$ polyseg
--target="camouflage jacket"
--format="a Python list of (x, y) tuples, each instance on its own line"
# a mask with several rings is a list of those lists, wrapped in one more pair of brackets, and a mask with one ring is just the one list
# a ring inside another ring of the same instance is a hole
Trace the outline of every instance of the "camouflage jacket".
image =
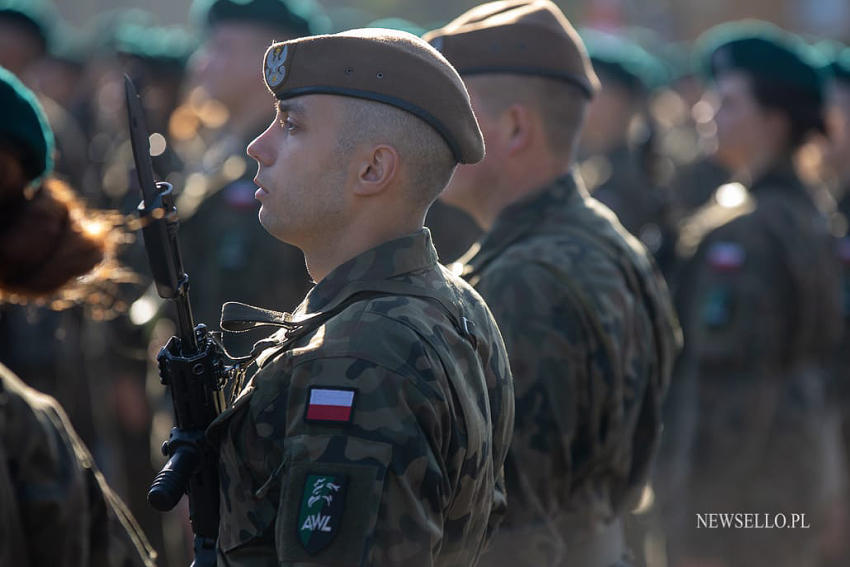
[(589, 196), (576, 177), (567, 174), (542, 190), (502, 211), (489, 234), (464, 257), (463, 275), (474, 285), (491, 307), (505, 339), (516, 387), (516, 419), (514, 436), (505, 467), (509, 504), (505, 521), (506, 539), (517, 539), (519, 531), (533, 525), (533, 542), (506, 542), (522, 551), (515, 564), (555, 565), (574, 531), (591, 532), (614, 519), (642, 486), (660, 433), (660, 408), (677, 348), (678, 327), (665, 285), (645, 248), (622, 228), (609, 210)]
[(221, 519), (218, 544), (220, 565), (432, 565), (465, 567), (475, 565), (488, 535), (505, 506), (503, 468), (513, 420), (513, 389), (504, 344), (487, 306), (471, 288), (437, 263), (429, 232), (425, 230), (385, 243), (342, 264), (311, 290), (294, 315), (301, 326), (272, 336), (258, 360), (260, 368), (233, 405), (211, 425), (207, 435), (220, 447)]
[(45, 565), (91, 567), (152, 567), (155, 555), (130, 514), (106, 484), (88, 452), (73, 430), (60, 406), (51, 398), (28, 387), (4, 366), (0, 365), (0, 565)]
[[(830, 463), (838, 463), (826, 409), (824, 372), (841, 328), (838, 261), (825, 217), (789, 166), (775, 168), (747, 188), (737, 185), (740, 196), (733, 199), (724, 198), (699, 213), (683, 230), (683, 252), (694, 249), (682, 272), (680, 303), (686, 346), (678, 379), (693, 381), (699, 421), (692, 444), (693, 468), (687, 493), (702, 511), (709, 502), (716, 511), (759, 510), (764, 512), (791, 510), (814, 517), (824, 502), (828, 479), (836, 474)], [(786, 535), (777, 533), (776, 542), (790, 541)]]

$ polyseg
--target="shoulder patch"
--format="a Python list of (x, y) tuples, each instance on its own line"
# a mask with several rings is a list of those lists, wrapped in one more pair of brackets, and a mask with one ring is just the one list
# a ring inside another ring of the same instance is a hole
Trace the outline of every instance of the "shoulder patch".
[(347, 484), (347, 476), (339, 474), (308, 474), (304, 482), (297, 525), (297, 538), (308, 553), (313, 554), (317, 553), (326, 547), (332, 540), (337, 533), (343, 516)]
[(349, 424), (353, 418), (356, 395), (356, 389), (347, 388), (311, 387), (308, 394), (305, 415), (305, 421), (315, 423), (338, 424)]
[(740, 244), (733, 242), (717, 242), (711, 245), (707, 253), (707, 261), (710, 267), (716, 271), (723, 272), (733, 272), (738, 270), (744, 265), (746, 258), (746, 251)]

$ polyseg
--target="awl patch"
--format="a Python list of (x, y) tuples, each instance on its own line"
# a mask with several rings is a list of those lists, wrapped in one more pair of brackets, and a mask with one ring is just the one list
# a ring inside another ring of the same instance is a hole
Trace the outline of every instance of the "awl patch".
[(353, 417), (354, 405), (356, 390), (351, 389), (312, 387), (309, 392), (308, 401), (305, 416), (305, 420), (309, 422), (336, 423), (349, 423)]
[(314, 554), (326, 547), (337, 533), (343, 514), (347, 483), (347, 478), (342, 475), (318, 474), (308, 474), (304, 486), (299, 513), (297, 535), (299, 540), (303, 546), (310, 554)]

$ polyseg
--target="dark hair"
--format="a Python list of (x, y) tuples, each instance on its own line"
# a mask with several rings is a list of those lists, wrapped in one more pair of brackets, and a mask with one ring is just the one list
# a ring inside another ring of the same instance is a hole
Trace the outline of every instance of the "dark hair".
[(826, 133), (824, 117), (824, 103), (823, 98), (813, 93), (812, 89), (799, 87), (786, 83), (781, 83), (775, 80), (750, 74), (752, 93), (756, 100), (763, 108), (782, 112), (788, 119), (790, 126), (790, 133), (789, 142), (793, 150), (799, 147), (810, 133), (815, 132)]
[(104, 258), (106, 243), (103, 237), (87, 233), (80, 224), (87, 212), (68, 186), (55, 179), (48, 179), (33, 196), (7, 203), (3, 211), (6, 222), (0, 231), (0, 290), (28, 297), (44, 296), (56, 292), (72, 279), (87, 273)]

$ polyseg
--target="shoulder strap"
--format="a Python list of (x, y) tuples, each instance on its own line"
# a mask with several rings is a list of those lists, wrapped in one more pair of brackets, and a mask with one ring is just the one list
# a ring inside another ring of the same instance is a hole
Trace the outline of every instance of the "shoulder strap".
[[(339, 294), (345, 298), (328, 309), (303, 318), (298, 318), (290, 313), (274, 311), (237, 302), (228, 302), (223, 305), (220, 325), (223, 331), (238, 333), (262, 327), (276, 327), (285, 329), (283, 335), (276, 333), (268, 338), (255, 343), (250, 355), (246, 360), (257, 361), (261, 367), (266, 361), (287, 348), (296, 340), (312, 332), (327, 321), (355, 303), (375, 297), (397, 295), (417, 297), (435, 302), (447, 316), (459, 333), (475, 346), (476, 338), (472, 331), (473, 322), (462, 315), (456, 293), (453, 301), (438, 293), (409, 283), (391, 280), (379, 280), (366, 282), (353, 282)], [(260, 354), (273, 347), (274, 351), (267, 353), (259, 360)]]

